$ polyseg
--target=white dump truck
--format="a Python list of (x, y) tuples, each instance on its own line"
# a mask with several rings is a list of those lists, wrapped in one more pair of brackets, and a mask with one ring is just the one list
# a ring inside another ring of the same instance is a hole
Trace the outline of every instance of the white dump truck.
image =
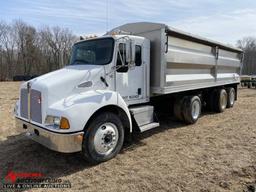
[(20, 97), (15, 107), (15, 114), (17, 122), (17, 128), (24, 131), (29, 138), (53, 150), (65, 153), (81, 151), (86, 160), (95, 163), (106, 161), (116, 156), (122, 147), (124, 140), (136, 131), (143, 132), (159, 126), (158, 111), (169, 109), (177, 119), (188, 124), (195, 123), (200, 116), (202, 107), (207, 107), (214, 112), (221, 112), (233, 106), (237, 98), (237, 86), (240, 81), (240, 68), (243, 56), (243, 52), (239, 49), (204, 38), (180, 31), (163, 24), (142, 22), (126, 24), (118, 27), (101, 37), (95, 37), (82, 40), (74, 44), (70, 64), (63, 68), (38, 77), (22, 84), (20, 88)]

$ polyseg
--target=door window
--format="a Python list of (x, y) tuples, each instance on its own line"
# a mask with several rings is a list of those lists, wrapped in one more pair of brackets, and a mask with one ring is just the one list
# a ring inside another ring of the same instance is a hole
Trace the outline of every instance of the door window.
[(117, 70), (117, 72), (123, 72), (123, 73), (128, 71), (128, 63), (126, 61), (126, 48), (124, 43), (120, 43), (119, 46), (119, 50), (117, 58), (117, 62), (116, 65), (117, 67), (122, 66), (123, 62), (125, 66), (122, 67)]
[(142, 59), (141, 48), (142, 50), (141, 46), (137, 45), (135, 47), (135, 65), (137, 66), (141, 66), (142, 62)]

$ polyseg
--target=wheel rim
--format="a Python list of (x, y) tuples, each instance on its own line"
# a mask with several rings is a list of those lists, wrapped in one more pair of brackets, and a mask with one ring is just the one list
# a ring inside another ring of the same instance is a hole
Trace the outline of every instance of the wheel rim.
[(230, 94), (229, 98), (231, 106), (234, 104), (235, 96), (235, 94), (233, 90), (230, 92)]
[(227, 94), (225, 93), (224, 92), (221, 96), (221, 102), (220, 100), (221, 104), (221, 108), (224, 109), (226, 108), (227, 104)]
[(99, 154), (106, 155), (110, 154), (115, 148), (117, 144), (119, 136), (118, 134), (118, 130), (115, 124), (111, 123), (108, 122), (101, 125), (96, 132), (94, 138), (94, 143), (95, 149)]
[(198, 118), (200, 114), (200, 105), (199, 100), (198, 102), (197, 100), (193, 102), (192, 105), (192, 115), (193, 119), (196, 119), (194, 120), (198, 119)]

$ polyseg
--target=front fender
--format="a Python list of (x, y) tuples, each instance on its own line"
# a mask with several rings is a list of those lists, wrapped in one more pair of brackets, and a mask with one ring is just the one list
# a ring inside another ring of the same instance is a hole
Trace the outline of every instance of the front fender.
[(130, 132), (132, 128), (131, 118), (128, 107), (122, 98), (117, 92), (106, 90), (93, 90), (87, 92), (73, 95), (58, 102), (51, 105), (47, 111), (47, 114), (50, 115), (66, 117), (69, 121), (70, 125), (70, 129), (66, 130), (58, 130), (61, 132), (74, 132), (83, 130), (85, 125), (93, 114), (100, 109), (104, 107), (109, 105), (113, 105), (121, 108), (126, 114), (129, 120), (130, 126)]

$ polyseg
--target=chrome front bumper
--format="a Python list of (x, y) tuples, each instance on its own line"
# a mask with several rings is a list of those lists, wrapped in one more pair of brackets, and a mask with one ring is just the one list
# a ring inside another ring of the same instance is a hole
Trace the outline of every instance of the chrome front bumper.
[(16, 118), (16, 127), (19, 131), (20, 132), (25, 132), (27, 137), (35, 141), (52, 150), (64, 153), (68, 153), (77, 152), (82, 150), (82, 144), (83, 132), (73, 133), (64, 133), (66, 134), (52, 132), (32, 124), (28, 122), (22, 120), (18, 118)]

